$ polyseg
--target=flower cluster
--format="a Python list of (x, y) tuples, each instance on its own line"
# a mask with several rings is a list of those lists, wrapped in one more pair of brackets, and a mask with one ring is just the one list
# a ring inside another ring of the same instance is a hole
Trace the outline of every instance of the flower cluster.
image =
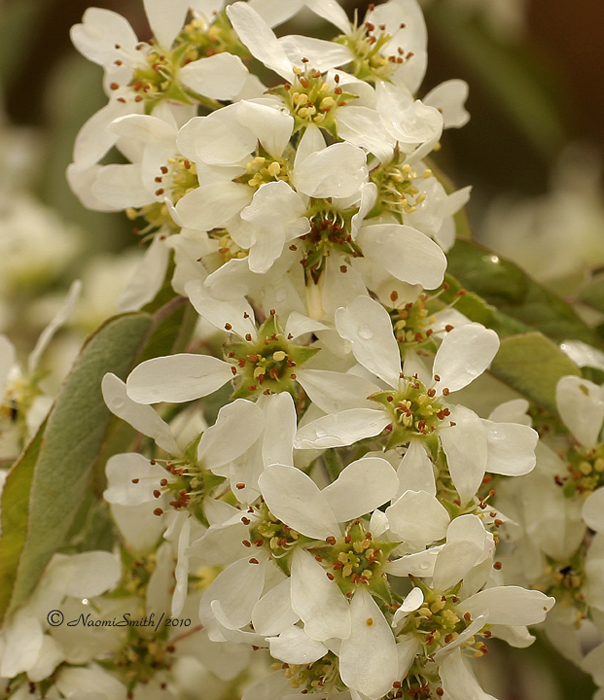
[[(537, 441), (523, 398), (502, 403), (485, 419), (467, 405), (462, 390), (481, 378), (501, 346), (498, 334), (456, 311), (445, 276), (448, 252), (456, 239), (454, 217), (469, 198), (469, 188), (450, 192), (428, 161), (446, 128), (464, 126), (467, 84), (451, 79), (418, 99), (427, 59), (425, 22), (416, 0), (387, 0), (353, 23), (333, 0), (239, 1), (224, 7), (222, 0), (145, 0), (154, 39), (140, 43), (127, 22), (113, 11), (90, 9), (71, 33), (83, 55), (104, 67), (109, 103), (83, 126), (67, 177), (86, 207), (125, 212), (149, 246), (120, 302), (123, 311), (141, 310), (167, 284), (196, 313), (198, 332), (184, 352), (143, 360), (124, 380), (109, 372), (101, 387), (108, 409), (138, 432), (136, 451), (114, 454), (107, 460), (105, 497), (119, 531), (121, 563), (112, 554), (88, 553), (96, 565), (113, 556), (103, 581), (76, 581), (77, 558), (52, 563), (34, 601), (11, 618), (0, 647), (0, 676), (10, 679), (7, 695), (24, 698), (29, 682), (36, 697), (153, 698), (190, 697), (208, 669), (215, 671), (216, 697), (274, 700), (312, 695), (319, 700), (486, 698), (468, 663), (487, 654), (490, 637), (521, 647), (534, 640), (526, 626), (540, 623), (565, 590), (576, 608), (600, 595), (596, 583), (582, 599), (558, 555), (547, 586), (505, 577), (496, 547), (524, 522), (513, 495), (522, 479), (540, 487), (535, 468)], [(586, 525), (601, 534), (604, 449), (596, 440), (604, 415), (600, 388), (574, 379), (561, 386), (562, 416), (582, 445), (573, 447), (570, 477), (560, 472), (559, 499), (589, 493), (582, 510)], [(84, 597), (103, 616), (165, 614), (194, 621), (188, 634), (112, 630), (105, 639), (63, 636), (40, 618), (42, 603), (63, 601), (76, 618)], [(274, 34), (276, 27), (304, 7), (337, 28), (334, 41)], [(584, 568), (599, 569), (597, 533)], [(114, 146), (128, 163), (106, 164)], [(549, 537), (549, 523), (537, 518), (534, 529)], [(585, 543), (572, 526), (567, 542)], [(249, 69), (262, 64), (263, 83)], [(589, 422), (580, 403), (591, 401)]]

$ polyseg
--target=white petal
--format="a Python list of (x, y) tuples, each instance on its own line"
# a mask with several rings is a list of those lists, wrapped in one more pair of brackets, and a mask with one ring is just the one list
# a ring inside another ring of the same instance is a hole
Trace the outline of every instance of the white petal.
[(358, 589), (350, 604), (351, 632), (349, 637), (343, 640), (340, 650), (340, 676), (345, 684), (374, 700), (381, 697), (392, 689), (392, 683), (398, 679), (398, 656), (395, 639), (391, 629), (377, 605), (369, 593), (363, 589)]
[(392, 159), (395, 140), (388, 132), (380, 120), (379, 111), (365, 107), (352, 105), (338, 111), (337, 128), (339, 137), (344, 140), (363, 148), (374, 155), (382, 162), (386, 163)]
[(436, 494), (436, 488), (433, 463), (428, 456), (421, 442), (417, 440), (412, 440), (398, 468), (397, 473), (400, 483), (397, 497), (409, 490), (414, 491), (425, 491), (434, 497)]
[(555, 599), (535, 590), (528, 590), (518, 586), (497, 586), (481, 591), (459, 604), (459, 608), (475, 617), (488, 610), (490, 624), (499, 624), (516, 626), (536, 624), (544, 620), (547, 613), (555, 603)]
[(164, 0), (144, 0), (145, 11), (154, 35), (158, 41), (159, 45), (167, 50), (171, 47), (174, 40), (184, 25), (189, 6), (189, 0), (170, 0), (169, 3)]
[(242, 100), (238, 105), (237, 117), (240, 123), (252, 131), (268, 153), (275, 158), (280, 158), (289, 142), (294, 126), (294, 118), (290, 115), (268, 106)]
[(302, 0), (290, 0), (286, 3), (281, 0), (249, 0), (248, 4), (256, 10), (269, 26), (273, 27), (282, 24), (293, 16), (302, 9), (303, 5)]
[(367, 178), (366, 154), (358, 147), (346, 143), (336, 143), (323, 150), (312, 153), (302, 162), (298, 164), (293, 174), (293, 183), (297, 190), (313, 197), (323, 198), (330, 197), (348, 197), (354, 195), (360, 188)]
[(423, 578), (432, 577), (437, 557), (445, 545), (440, 545), (423, 551), (404, 556), (391, 562), (386, 565), (386, 571), (396, 576), (408, 576), (409, 574)]
[(96, 180), (96, 178), (102, 166), (94, 164), (88, 167), (80, 168), (76, 164), (71, 164), (67, 167), (66, 174), (66, 178), (71, 189), (85, 207), (94, 211), (106, 211), (104, 212), (118, 211), (118, 209), (107, 204), (98, 199), (92, 192), (92, 188)]
[(169, 427), (152, 407), (134, 402), (127, 396), (125, 383), (114, 374), (108, 373), (103, 378), (101, 386), (104, 400), (109, 409), (117, 416), (128, 423), (136, 430), (154, 439), (157, 445), (172, 455), (178, 455), (180, 451)]
[(604, 488), (600, 488), (589, 495), (584, 504), (582, 510), (582, 517), (588, 527), (597, 532), (604, 532)]
[(71, 39), (78, 51), (91, 61), (103, 66), (108, 66), (115, 60), (120, 57), (120, 50), (115, 48), (116, 44), (120, 45), (123, 50), (128, 51), (132, 50), (139, 41), (127, 20), (122, 16), (110, 10), (98, 8), (88, 8), (84, 14), (83, 23), (74, 25), (70, 32)]
[(253, 56), (287, 80), (293, 80), (292, 65), (283, 48), (279, 43), (274, 33), (258, 13), (245, 3), (239, 2), (227, 7), (227, 14), (235, 30), (243, 44), (249, 49)]
[(332, 639), (345, 639), (350, 635), (351, 625), (349, 605), (336, 583), (329, 580), (325, 571), (312, 555), (300, 548), (296, 548), (293, 555), (292, 564), (292, 607), (305, 623), (305, 630), (310, 638), (320, 642)]
[(163, 284), (169, 260), (169, 250), (160, 236), (156, 236), (142, 258), (137, 264), (126, 287), (118, 299), (117, 306), (122, 311), (132, 311), (137, 310), (154, 299), (157, 293)]
[(377, 436), (392, 421), (384, 411), (365, 408), (345, 410), (335, 414), (328, 415), (307, 424), (299, 430), (294, 445), (298, 449), (336, 447), (350, 445), (364, 438)]
[(239, 164), (241, 160), (249, 156), (255, 150), (258, 138), (253, 131), (241, 123), (238, 117), (239, 105), (230, 105), (205, 117), (196, 117), (192, 119), (180, 130), (177, 141), (179, 151), (189, 157), (209, 164), (224, 165), (229, 165)]
[(604, 420), (604, 400), (602, 388), (592, 382), (573, 375), (561, 377), (556, 388), (556, 398), (558, 410), (562, 419), (574, 436), (584, 447), (591, 448), (597, 443), (599, 434)]
[(530, 472), (534, 467), (536, 462), (535, 451), (539, 438), (538, 433), (529, 426), (512, 423), (499, 423), (483, 420), (482, 425), (486, 427), (487, 445), (487, 462), (486, 471), (493, 473), (514, 476), (521, 476)]
[(442, 83), (430, 91), (423, 99), (424, 104), (436, 108), (442, 113), (444, 121), (444, 128), (458, 128), (463, 126), (469, 121), (470, 116), (464, 106), (464, 104), (468, 96), (469, 88), (465, 81), (457, 79), (453, 79)]
[[(75, 280), (71, 285), (68, 294), (55, 315), (41, 333), (32, 352), (28, 358), (28, 372), (33, 375), (37, 368), (40, 358), (44, 353), (55, 334), (66, 322), (74, 311), (75, 307), (79, 300), (81, 291), (82, 284), (80, 280)], [(2, 378), (0, 374), (0, 382)]]
[(419, 100), (413, 100), (409, 94), (394, 85), (381, 82), (377, 87), (378, 108), (387, 131), (396, 139), (403, 144), (410, 144), (423, 143), (439, 137), (443, 127), (443, 117), (437, 109), (424, 104)]
[(563, 352), (580, 367), (592, 367), (604, 370), (604, 353), (601, 351), (581, 341), (575, 340), (567, 340), (559, 345)]
[(128, 140), (138, 141), (146, 145), (154, 145), (169, 151), (174, 151), (176, 143), (177, 131), (175, 124), (171, 124), (155, 116), (140, 114), (128, 114), (114, 120), (108, 127), (109, 130)]
[(245, 298), (241, 298), (227, 301), (219, 300), (212, 296), (201, 280), (194, 280), (185, 284), (185, 290), (194, 308), (206, 321), (219, 330), (225, 330), (225, 325), (229, 323), (235, 333), (242, 339), (249, 334), (254, 341), (257, 337), (257, 331), (254, 319), (254, 311)]
[(470, 541), (455, 541), (457, 542), (447, 543), (438, 556), (436, 562), (433, 577), (433, 586), (435, 590), (441, 591), (445, 591), (464, 578), (473, 566), (477, 563), (483, 552), (482, 548), (475, 543)]
[(106, 463), (106, 473), (108, 481), (108, 486), (103, 495), (106, 501), (110, 503), (125, 506), (130, 505), (134, 506), (154, 501), (153, 491), (158, 489), (161, 478), (165, 477), (165, 470), (158, 465), (153, 465), (142, 455), (134, 453), (112, 455)]
[(66, 666), (60, 669), (55, 682), (56, 688), (65, 697), (77, 698), (80, 693), (85, 697), (94, 689), (96, 697), (109, 698), (113, 700), (126, 700), (127, 694), (126, 687), (119, 681), (96, 665), (87, 668)]
[(215, 626), (211, 609), (211, 603), (217, 600), (233, 625), (239, 628), (248, 624), (251, 620), (252, 612), (261, 595), (264, 584), (267, 561), (256, 564), (250, 563), (246, 557), (232, 564), (219, 574), (205, 591), (201, 599), (199, 613), (202, 624), (211, 628)]
[(217, 390), (232, 378), (231, 366), (216, 358), (203, 355), (177, 354), (171, 356), (156, 358), (144, 362), (137, 366), (129, 376), (126, 383), (128, 396), (136, 402), (149, 404), (165, 401), (179, 403), (193, 400), (207, 395)]
[(179, 77), (183, 84), (201, 95), (220, 100), (228, 100), (234, 98), (241, 92), (248, 76), (248, 72), (240, 58), (229, 53), (225, 52), (194, 61), (182, 67), (179, 72)]
[(357, 240), (365, 256), (376, 259), (388, 272), (401, 281), (411, 284), (420, 284), (427, 289), (434, 289), (442, 283), (447, 262), (444, 254), (440, 247), (424, 234), (409, 226), (394, 224), (375, 224), (361, 228)]
[(123, 103), (112, 99), (107, 105), (90, 117), (80, 130), (75, 140), (73, 157), (74, 163), (78, 170), (84, 170), (100, 160), (118, 140), (118, 135), (107, 128), (114, 120), (126, 114), (138, 111), (138, 103), (127, 102)]
[(516, 423), (530, 426), (530, 417), (526, 415), (529, 407), (529, 402), (525, 399), (515, 399), (502, 403), (493, 410), (488, 417), (488, 421), (493, 421), (499, 423)]
[(407, 491), (391, 506), (385, 511), (389, 521), (390, 529), (397, 538), (414, 548), (419, 548), (444, 538), (450, 521), (449, 515), (443, 505), (433, 496), (425, 492)]
[(225, 180), (217, 181), (203, 183), (200, 187), (186, 194), (176, 205), (176, 212), (186, 227), (206, 231), (222, 226), (232, 217), (238, 214), (251, 200), (253, 194), (250, 187)]
[(398, 486), (398, 480), (395, 472), (390, 463), (383, 459), (376, 457), (365, 457), (350, 464), (342, 471), (336, 480), (321, 491), (326, 498), (332, 511), (339, 522), (349, 521), (371, 512), (388, 501), (394, 499)]
[(496, 700), (494, 697), (484, 692), (472, 674), (465, 665), (460, 650), (456, 650), (445, 659), (441, 665), (439, 670), (444, 690), (451, 700)]
[(82, 598), (98, 596), (115, 587), (121, 577), (121, 566), (118, 558), (109, 552), (101, 551), (90, 551), (66, 557), (52, 567), (53, 575), (58, 575), (62, 577), (62, 587), (65, 595)]
[(244, 399), (239, 399), (225, 405), (220, 410), (215, 424), (204, 432), (198, 446), (198, 459), (204, 462), (206, 467), (212, 470), (216, 469), (236, 459), (244, 453), (258, 440), (264, 428), (265, 420), (264, 414), (258, 406), (252, 402)]
[(346, 14), (340, 5), (334, 0), (304, 0), (304, 4), (311, 9), (315, 13), (333, 24), (345, 34), (349, 34), (351, 30), (351, 24)]
[(499, 338), (495, 331), (488, 329), (477, 323), (470, 323), (454, 329), (445, 336), (435, 358), (433, 372), (441, 377), (438, 387), (439, 391), (446, 387), (452, 392), (460, 389), (469, 384), (486, 370), (497, 353), (500, 343)]
[(294, 162), (294, 170), (308, 157), (312, 154), (324, 150), (327, 146), (325, 140), (319, 127), (312, 125), (306, 128), (298, 145)]
[(363, 398), (380, 391), (379, 387), (363, 378), (349, 373), (335, 372), (327, 370), (300, 370), (297, 375), (298, 381), (314, 404), (327, 413), (335, 413), (342, 410), (358, 407), (370, 407), (376, 404)]
[(336, 327), (340, 335), (351, 343), (354, 356), (366, 368), (394, 388), (398, 387), (401, 368), (400, 351), (393, 333), (391, 318), (382, 305), (367, 296), (360, 296), (345, 308), (341, 308), (336, 311), (335, 317)]
[(293, 339), (298, 337), (307, 333), (314, 333), (321, 330), (328, 330), (328, 327), (321, 323), (309, 317), (294, 311), (293, 311), (288, 318), (284, 331), (285, 335), (291, 335)]
[(255, 606), (252, 615), (252, 623), (255, 631), (264, 636), (271, 636), (280, 634), (299, 620), (298, 614), (294, 612), (291, 606), (291, 578), (286, 578), (262, 597)]
[(311, 37), (296, 35), (287, 35), (279, 39), (279, 43), (284, 49), (292, 64), (303, 67), (303, 58), (308, 58), (310, 66), (317, 70), (324, 72), (338, 66), (345, 65), (354, 59), (354, 54), (349, 48), (337, 43)]
[(297, 427), (297, 419), (296, 408), (292, 397), (287, 391), (267, 397), (262, 407), (265, 411), (266, 423), (262, 448), (262, 459), (265, 466), (276, 464), (293, 466), (293, 445)]
[(328, 653), (328, 648), (320, 642), (312, 640), (303, 629), (295, 626), (291, 626), (277, 637), (269, 638), (269, 645), (271, 656), (290, 664), (310, 664), (322, 657)]
[(264, 498), (270, 511), (278, 518), (295, 530), (308, 537), (316, 539), (325, 539), (330, 536), (340, 537), (340, 530), (336, 518), (330, 507), (328, 499), (318, 488), (311, 478), (295, 467), (279, 465), (266, 467), (258, 482)]
[(4, 631), (6, 646), (1, 659), (0, 674), (3, 678), (11, 678), (25, 671), (34, 666), (38, 658), (43, 642), (43, 632), (39, 621), (24, 610), (16, 614)]
[(7, 377), (16, 360), (16, 352), (14, 346), (6, 336), (0, 334), (0, 393), (4, 398), (4, 389)]
[(447, 462), (452, 479), (464, 505), (474, 496), (481, 484), (486, 469), (488, 454), (486, 431), (480, 418), (471, 410), (460, 405), (450, 407), (450, 420), (456, 425), (440, 428), (439, 435), (443, 449), (447, 457)]
[(92, 187), (92, 194), (101, 201), (113, 207), (121, 209), (142, 207), (153, 202), (154, 198), (146, 188), (143, 182), (140, 164), (128, 164), (124, 165), (110, 165), (102, 166), (98, 171), (96, 179)]

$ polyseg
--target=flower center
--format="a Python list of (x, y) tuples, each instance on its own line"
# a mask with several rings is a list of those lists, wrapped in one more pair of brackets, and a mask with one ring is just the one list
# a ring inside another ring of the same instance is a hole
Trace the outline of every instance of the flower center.
[[(342, 211), (333, 209), (328, 201), (319, 200), (313, 203), (308, 212), (311, 229), (307, 234), (301, 236), (299, 240), (303, 242), (304, 250), (301, 262), (304, 267), (307, 284), (312, 283), (317, 284), (325, 268), (326, 260), (333, 250), (344, 256), (361, 257), (363, 252), (353, 240), (350, 231), (350, 222), (357, 210), (353, 209)], [(346, 271), (343, 265), (342, 273)]]
[(310, 664), (304, 665), (297, 665), (277, 662), (272, 665), (273, 670), (284, 669), (286, 678), (288, 678), (292, 688), (300, 690), (303, 693), (313, 693), (327, 691), (338, 685), (344, 687), (339, 681), (338, 660), (337, 656), (333, 652), (329, 652), (324, 657)]
[(451, 413), (437, 397), (435, 389), (429, 389), (416, 377), (402, 377), (398, 390), (381, 392), (371, 395), (370, 399), (382, 404), (392, 417), (392, 431), (388, 442), (387, 449), (407, 442), (413, 438), (428, 438), (436, 431), (440, 424)]
[(274, 516), (264, 502), (254, 509), (251, 519), (246, 516), (241, 520), (246, 524), (251, 521), (250, 530), (250, 540), (244, 540), (243, 544), (248, 547), (255, 547), (265, 549), (278, 566), (289, 576), (289, 556), (292, 552), (294, 547), (300, 540), (300, 534)]
[(567, 454), (568, 463), (567, 468), (569, 475), (563, 477), (559, 475), (555, 476), (556, 483), (563, 488), (563, 493), (568, 498), (573, 498), (577, 493), (587, 495), (604, 485), (604, 444), (599, 444), (598, 446), (589, 450), (578, 447), (572, 447)]
[(375, 183), (378, 189), (378, 194), (376, 206), (379, 211), (387, 211), (394, 215), (401, 225), (405, 215), (411, 214), (417, 210), (417, 206), (426, 199), (426, 195), (420, 192), (414, 181), (421, 177), (426, 178), (432, 177), (432, 171), (428, 169), (424, 170), (421, 176), (408, 164), (404, 162), (405, 155), (398, 153), (394, 160), (387, 164), (378, 166), (370, 174), (370, 180)]
[(354, 55), (351, 72), (359, 79), (371, 82), (382, 80), (389, 81), (400, 65), (411, 58), (413, 54), (408, 52), (407, 56), (400, 47), (395, 54), (387, 54), (387, 44), (392, 40), (392, 35), (385, 31), (385, 25), (376, 26), (370, 22), (366, 22), (347, 35), (340, 35), (333, 40), (349, 48)]
[(272, 182), (282, 181), (287, 182), (289, 179), (289, 166), (286, 160), (273, 158), (266, 153), (257, 155), (246, 164), (247, 173), (234, 181), (248, 185), (255, 190), (259, 189), (263, 185)]
[(297, 378), (296, 368), (307, 361), (317, 353), (320, 349), (293, 344), (290, 337), (286, 337), (275, 315), (272, 311), (270, 316), (259, 329), (257, 340), (252, 341), (251, 335), (247, 336), (245, 342), (230, 343), (225, 346), (226, 358), (234, 363), (233, 374), (239, 377), (240, 383), (232, 398), (246, 398), (255, 395), (277, 393), (284, 391), (294, 392), (294, 383)]
[(327, 538), (327, 546), (314, 547), (309, 550), (327, 571), (328, 579), (336, 581), (341, 590), (349, 599), (359, 586), (366, 586), (384, 601), (391, 603), (391, 594), (383, 568), (390, 553), (400, 543), (374, 541), (371, 533), (366, 531), (364, 524), (358, 520), (352, 522), (346, 529), (344, 537), (338, 540), (334, 537)]
[[(392, 308), (389, 312), (392, 321), (394, 333), (400, 349), (402, 359), (408, 350), (415, 349), (419, 346), (430, 345), (430, 350), (436, 352), (437, 346), (431, 339), (433, 332), (429, 326), (433, 321), (426, 306), (430, 298), (428, 294), (423, 293), (413, 302), (408, 302), (401, 308)], [(398, 293), (394, 291), (389, 296), (394, 304), (398, 299)]]
[(302, 69), (294, 67), (295, 79), (292, 84), (288, 83), (271, 90), (281, 97), (295, 120), (294, 132), (313, 124), (318, 125), (336, 135), (334, 115), (338, 108), (344, 106), (357, 96), (350, 93), (344, 93), (342, 88), (338, 86), (339, 78), (333, 85), (324, 80), (324, 74), (317, 70)]

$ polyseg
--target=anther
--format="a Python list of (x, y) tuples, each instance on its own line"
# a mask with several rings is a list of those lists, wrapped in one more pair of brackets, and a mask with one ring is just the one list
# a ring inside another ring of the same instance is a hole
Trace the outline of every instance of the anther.
[(159, 516), (160, 516), (163, 514), (163, 510), (161, 508), (157, 508), (153, 510), (154, 515)]

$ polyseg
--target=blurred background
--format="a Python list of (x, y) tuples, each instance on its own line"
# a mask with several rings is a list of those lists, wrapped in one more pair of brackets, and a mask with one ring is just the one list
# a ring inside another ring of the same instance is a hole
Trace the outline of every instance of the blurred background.
[[(446, 131), (436, 161), (458, 187), (474, 186), (468, 212), (475, 237), (503, 255), (513, 259), (542, 282), (573, 301), (582, 284), (604, 265), (604, 203), (601, 174), (604, 151), (604, 3), (600, 0), (578, 0), (570, 6), (567, 0), (422, 0), (429, 29), (429, 67), (420, 97), (444, 79), (462, 78), (470, 84), (470, 123), (462, 129)], [(70, 322), (75, 335), (63, 341), (75, 352), (83, 336), (115, 310), (115, 300), (140, 252), (130, 224), (123, 215), (87, 212), (68, 188), (64, 175), (76, 134), (83, 122), (107, 102), (101, 86), (101, 68), (86, 61), (71, 47), (69, 30), (90, 4), (87, 0), (3, 0), (0, 8), (0, 329), (25, 350), (56, 310), (72, 279), (84, 279), (84, 298)], [(581, 700), (592, 697), (594, 685), (541, 641), (527, 652), (494, 646), (490, 661), (483, 663), (485, 687), (501, 700)], [(141, 0), (97, 0), (96, 6), (112, 9), (127, 17), (142, 40), (150, 38)], [(314, 20), (307, 14), (279, 28), (279, 34), (305, 32)], [(367, 2), (339, 0), (351, 16), (363, 17)], [(325, 24), (311, 29), (328, 39), (331, 29)]]

